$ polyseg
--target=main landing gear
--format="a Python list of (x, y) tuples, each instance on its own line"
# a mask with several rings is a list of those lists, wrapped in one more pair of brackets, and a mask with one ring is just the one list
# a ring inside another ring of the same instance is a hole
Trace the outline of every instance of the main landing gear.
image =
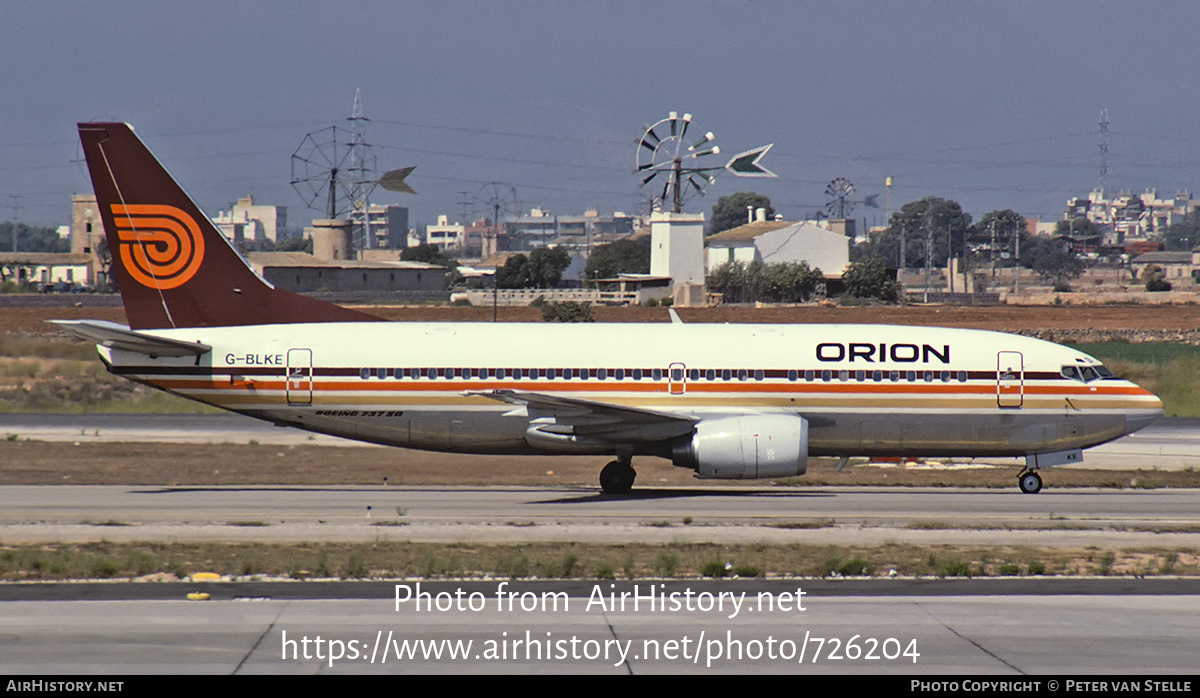
[(608, 463), (602, 470), (600, 474), (600, 482), (603, 492), (607, 494), (626, 494), (631, 491), (636, 475), (631, 465), (631, 459), (620, 459)]
[(1040, 476), (1037, 472), (1030, 470), (1024, 470), (1018, 476), (1018, 484), (1022, 492), (1031, 494), (1039, 492), (1043, 486), (1043, 482)]

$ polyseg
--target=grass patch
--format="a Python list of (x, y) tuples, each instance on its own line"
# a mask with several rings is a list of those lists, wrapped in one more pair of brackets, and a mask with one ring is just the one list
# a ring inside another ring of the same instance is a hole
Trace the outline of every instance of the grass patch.
[[(164, 572), (182, 578), (201, 571), (233, 576), (261, 575), (305, 579), (317, 577), (348, 578), (602, 578), (723, 578), (732, 574), (745, 578), (849, 576), (924, 576), (959, 577), (1013, 575), (1024, 569), (1026, 575), (1077, 574), (1144, 575), (1148, 573), (1200, 576), (1200, 553), (1191, 550), (1131, 549), (1033, 549), (1017, 546), (936, 546), (932, 553), (928, 547), (894, 543), (875, 546), (839, 546), (796, 544), (533, 544), (511, 545), (425, 544), (402, 541), (378, 541), (373, 543), (283, 544), (259, 543), (98, 543), (0, 546), (0, 580), (14, 581), (95, 578), (129, 578)], [(727, 570), (727, 560), (753, 561), (737, 563)]]

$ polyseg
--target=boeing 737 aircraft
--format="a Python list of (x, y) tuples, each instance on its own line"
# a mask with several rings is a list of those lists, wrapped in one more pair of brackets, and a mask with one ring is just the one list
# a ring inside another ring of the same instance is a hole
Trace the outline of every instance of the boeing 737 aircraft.
[(1019, 487), (1027, 493), (1041, 490), (1040, 467), (1080, 462), (1083, 450), (1144, 428), (1164, 413), (1158, 397), (1117, 377), (1090, 355), (1052, 343), (1005, 333), (973, 330), (881, 325), (812, 325), (396, 323), (275, 288), (251, 269), (125, 123), (83, 123), (78, 127), (130, 326), (98, 321), (56, 321), (59, 326), (97, 342), (100, 356), (110, 372), (182, 396), (283, 425), (387, 445), (438, 451), (497, 454), (606, 454), (616, 457), (599, 474), (605, 493), (628, 493), (634, 481), (633, 456), (663, 457), (703, 478), (753, 479), (803, 475), (809, 456), (1025, 456)]

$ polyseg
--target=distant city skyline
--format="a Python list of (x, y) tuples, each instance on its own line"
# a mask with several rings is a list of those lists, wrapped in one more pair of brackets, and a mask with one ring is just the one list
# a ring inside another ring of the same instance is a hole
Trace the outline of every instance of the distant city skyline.
[(727, 173), (684, 210), (708, 214), (718, 197), (740, 191), (760, 191), (786, 219), (806, 218), (826, 203), (825, 186), (838, 176), (855, 182), (858, 198), (877, 193), (880, 209), (855, 208), (854, 217), (882, 224), (886, 176), (894, 177), (892, 208), (930, 195), (956, 200), (975, 218), (1000, 207), (1051, 220), (1061, 217), (1068, 200), (1097, 186), (1099, 112), (1107, 106), (1109, 122), (1109, 190), (1156, 188), (1161, 196), (1198, 188), (1200, 77), (1190, 51), (1200, 7), (1186, 2), (883, 2), (653, 2), (649, 3), (217, 2), (164, 3), (134, 0), (118, 3), (6, 3), (0, 11), (0, 55), (8, 69), (0, 80), (0, 220), (11, 220), (13, 196), (19, 197), (22, 222), (53, 227), (69, 222), (71, 194), (91, 191), (78, 156), (74, 122), (103, 119), (129, 121), (208, 214), (215, 216), (243, 197), (288, 208), (292, 228), (315, 216), (291, 187), (290, 157), (308, 132), (345, 122), (359, 88), (380, 170), (416, 165), (408, 181), (418, 196), (376, 192), (372, 203), (407, 205), (412, 225), (463, 218), (461, 203), (497, 180), (515, 188), (522, 212), (538, 206), (562, 214), (643, 210), (645, 194), (633, 172), (637, 137), (671, 110), (692, 113), (696, 130), (714, 132), (723, 157), (767, 143), (776, 144), (763, 162), (779, 179), (738, 179)]

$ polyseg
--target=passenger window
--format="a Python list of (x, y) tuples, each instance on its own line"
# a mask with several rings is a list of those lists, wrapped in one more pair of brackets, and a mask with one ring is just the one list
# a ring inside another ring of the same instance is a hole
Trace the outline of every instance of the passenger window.
[(917, 379), (917, 372), (911, 370), (906, 372), (906, 380), (909, 382), (915, 382)]
[(632, 373), (633, 379), (639, 381), (643, 379), (643, 370), (639, 368), (635, 368)]
[(557, 377), (557, 372), (555, 368), (548, 368), (546, 371), (546, 375), (547, 379), (552, 380)]
[(683, 369), (675, 368), (670, 370), (670, 377), (671, 381), (677, 382), (683, 380)]
[(857, 370), (855, 373), (855, 377), (856, 381), (860, 381), (860, 382), (865, 380), (865, 370)]
[(755, 369), (754, 376), (755, 380), (760, 381), (764, 379), (764, 371), (760, 369)]
[(539, 369), (533, 367), (530, 371), (530, 378), (533, 380), (537, 380), (540, 374)]
[(590, 377), (590, 369), (585, 368), (580, 370), (579, 374), (581, 380), (588, 380)]
[(489, 378), (489, 371), (485, 368), (481, 368), (479, 371), (479, 379), (485, 379)]
[(393, 369), (393, 378), (398, 380), (403, 378), (404, 370), (399, 368), (395, 368), (397, 369)]
[(897, 370), (891, 370), (889, 376), (890, 381), (894, 382), (898, 382), (900, 379), (900, 372)]
[(420, 370), (416, 368), (410, 368), (409, 375), (410, 379), (416, 380), (420, 378)]
[(815, 372), (810, 369), (804, 371), (804, 377), (806, 381), (813, 381), (815, 377)]
[(822, 370), (821, 375), (821, 379), (826, 382), (830, 381), (832, 377), (832, 372), (827, 369), (826, 370)]
[(706, 380), (711, 381), (716, 380), (716, 371), (713, 369), (707, 369), (705, 375)]
[(366, 368), (362, 368), (360, 371), (360, 378), (363, 380), (368, 380), (370, 377), (370, 369)]
[(726, 381), (731, 380), (732, 376), (732, 371), (729, 369), (722, 369), (722, 380)]
[(695, 381), (699, 380), (700, 374), (699, 369), (689, 369), (689, 380)]
[(850, 375), (848, 370), (840, 370), (839, 373), (839, 381), (848, 381)]
[(504, 379), (506, 376), (506, 369), (500, 368), (496, 370), (495, 375), (497, 379)]
[(958, 372), (958, 378), (959, 382), (967, 382), (968, 378), (968, 371), (962, 370)]
[(625, 369), (616, 369), (615, 376), (616, 380), (620, 381), (625, 379)]
[(652, 380), (657, 381), (662, 380), (662, 370), (658, 368), (653, 368), (651, 374)]
[(796, 381), (798, 377), (798, 372), (793, 369), (788, 371), (788, 381)]
[(601, 368), (597, 370), (597, 376), (599, 380), (603, 380), (607, 379), (607, 368)]
[(942, 382), (949, 382), (951, 379), (951, 372), (947, 370), (942, 370), (940, 377)]
[(882, 371), (878, 370), (874, 370), (872, 373), (872, 380), (875, 382), (880, 382), (882, 379)]
[(573, 369), (567, 368), (563, 370), (563, 378), (568, 380), (572, 379), (574, 374)]
[(519, 368), (515, 368), (513, 371), (513, 378), (518, 380), (522, 378), (524, 372)]
[(746, 369), (739, 369), (737, 374), (738, 380), (743, 381), (747, 379), (748, 373)]
[(932, 382), (934, 379), (934, 372), (926, 370), (923, 377), (926, 382)]
[(427, 371), (427, 377), (432, 380), (438, 377), (438, 370), (430, 367)]

